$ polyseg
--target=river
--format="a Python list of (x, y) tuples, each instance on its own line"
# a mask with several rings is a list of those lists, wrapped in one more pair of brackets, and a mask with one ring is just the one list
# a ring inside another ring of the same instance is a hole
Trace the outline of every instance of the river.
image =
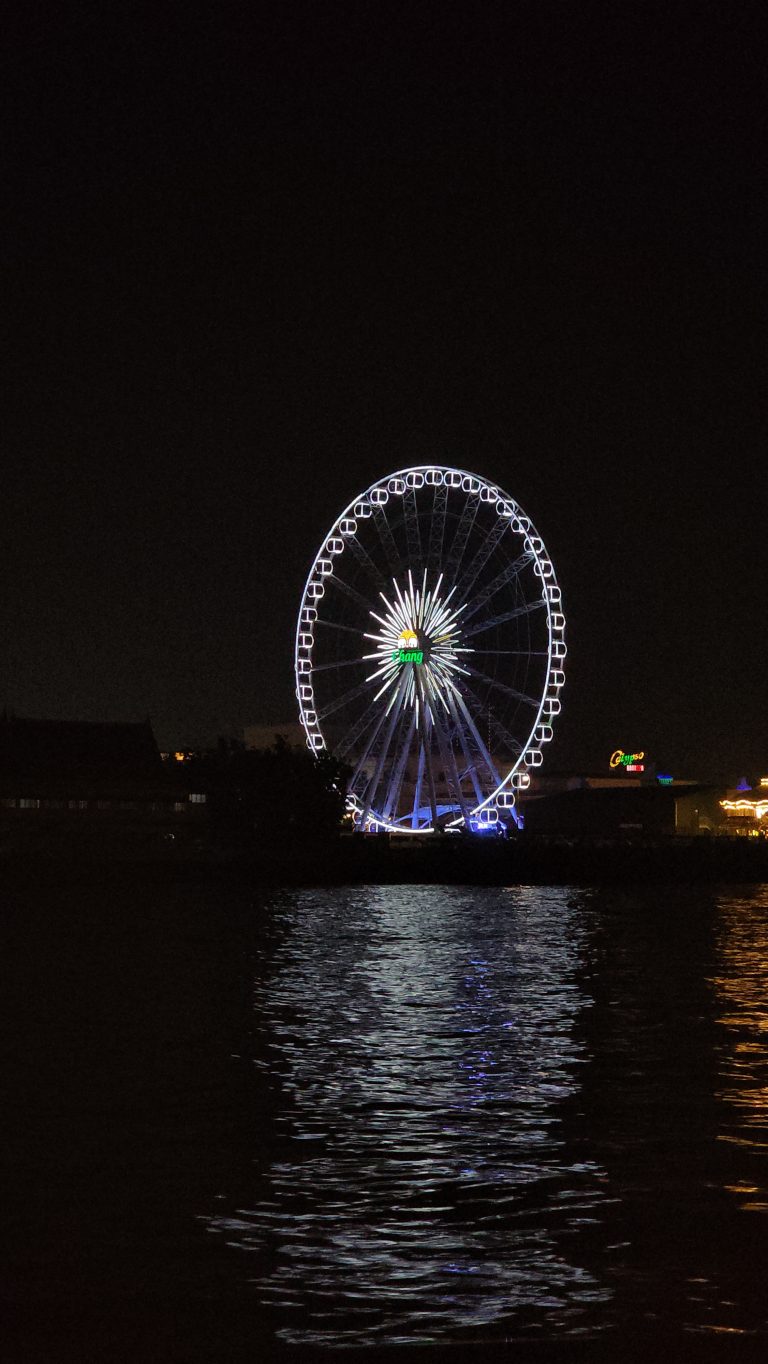
[(665, 1343), (667, 1350), (739, 1336), (768, 1351), (768, 889), (372, 887), (248, 893), (211, 886), (103, 885), (9, 891), (4, 914), (3, 1052), (9, 1095), (2, 1158), (8, 1183), (11, 1248), (3, 1295), (20, 1359), (55, 1359), (63, 1337), (87, 1332), (94, 1358), (245, 1359), (268, 1347), (309, 1353), (316, 1347), (466, 1347), (504, 1341), (533, 1343), (553, 1356), (578, 1340), (614, 1359), (639, 1339)]

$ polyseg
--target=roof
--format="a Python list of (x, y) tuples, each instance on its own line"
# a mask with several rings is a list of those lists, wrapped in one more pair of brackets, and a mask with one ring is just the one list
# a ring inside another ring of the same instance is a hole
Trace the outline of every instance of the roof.
[(0, 719), (0, 785), (6, 795), (40, 794), (50, 791), (125, 792), (169, 787), (169, 777), (163, 766), (149, 721), (141, 723), (62, 721), (34, 719), (3, 715)]

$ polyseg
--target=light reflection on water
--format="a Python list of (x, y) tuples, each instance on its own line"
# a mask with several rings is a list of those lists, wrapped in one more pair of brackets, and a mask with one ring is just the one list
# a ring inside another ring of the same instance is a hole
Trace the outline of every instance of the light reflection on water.
[[(0, 998), (8, 1094), (0, 1162), (10, 1194), (4, 1217), (3, 1301), (24, 1303), (47, 1338), (67, 1339), (68, 1313), (107, 1304), (110, 1334), (137, 1330), (126, 1358), (156, 1359), (160, 1330), (186, 1333), (173, 1359), (251, 1359), (275, 1341), (345, 1345), (434, 1340), (440, 1347), (515, 1338), (546, 1341), (546, 1358), (570, 1358), (573, 1334), (589, 1335), (589, 1360), (636, 1358), (639, 1337), (649, 1358), (700, 1358), (701, 1336), (749, 1335), (753, 1359), (766, 1356), (768, 1312), (768, 887), (607, 886), (594, 890), (439, 888), (251, 892), (222, 885), (144, 885), (128, 879), (124, 885), (33, 888), (7, 895), (2, 920), (6, 976)], [(93, 1345), (89, 1331), (82, 1359), (110, 1354)], [(27, 1346), (7, 1358), (43, 1357)]]
[(592, 1002), (578, 978), (585, 965), (585, 930), (577, 893), (556, 889), (479, 890), (441, 887), (385, 887), (296, 893), (283, 908), (282, 939), (265, 979), (257, 982), (255, 1007), (264, 1029), (268, 1055), (258, 1063), (278, 1085), (278, 1158), (272, 1161), (256, 1206), (232, 1208), (208, 1224), (235, 1248), (255, 1252), (248, 1263), (259, 1300), (275, 1312), (282, 1339), (331, 1344), (452, 1339), (514, 1322), (516, 1331), (556, 1324), (561, 1331), (595, 1330), (611, 1293), (607, 1281), (580, 1262), (578, 1235), (598, 1233), (608, 1197), (604, 1170), (562, 1134), (564, 1109), (577, 1100), (587, 1047), (576, 1025)]
[(721, 1055), (719, 1098), (723, 1106), (720, 1140), (738, 1148), (740, 1176), (725, 1187), (738, 1198), (741, 1211), (764, 1214), (768, 1211), (768, 1173), (765, 1169), (765, 1158), (768, 1151), (768, 912), (756, 912), (754, 895), (744, 899), (732, 897), (723, 904), (717, 937), (717, 974), (712, 980), (719, 1007), (718, 1021), (724, 1031)]

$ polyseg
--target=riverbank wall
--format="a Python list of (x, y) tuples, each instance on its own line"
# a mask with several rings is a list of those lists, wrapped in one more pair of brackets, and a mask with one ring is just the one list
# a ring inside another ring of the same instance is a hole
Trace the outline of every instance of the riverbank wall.
[(171, 880), (219, 880), (271, 886), (368, 884), (593, 885), (605, 883), (746, 884), (768, 883), (768, 840), (740, 838), (674, 838), (652, 841), (527, 838), (505, 840), (492, 838), (440, 837), (418, 841), (384, 836), (342, 838), (325, 844), (193, 850), (139, 858), (95, 849), (72, 856), (9, 857), (0, 862), (0, 877), (8, 883), (18, 879), (89, 879), (96, 875)]

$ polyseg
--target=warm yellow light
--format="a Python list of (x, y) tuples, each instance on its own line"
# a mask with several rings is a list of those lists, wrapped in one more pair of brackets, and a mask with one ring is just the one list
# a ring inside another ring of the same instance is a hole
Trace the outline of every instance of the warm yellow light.
[(760, 800), (752, 801), (745, 799), (735, 801), (723, 800), (720, 803), (721, 807), (727, 810), (745, 814), (752, 814), (756, 818), (761, 820), (768, 811), (768, 800)]
[(398, 648), (405, 650), (418, 649), (418, 638), (416, 634), (413, 630), (407, 629), (402, 632), (398, 641)]
[(174, 752), (174, 757), (175, 761), (179, 762), (183, 762), (185, 760), (185, 756), (184, 752), (180, 751)]

